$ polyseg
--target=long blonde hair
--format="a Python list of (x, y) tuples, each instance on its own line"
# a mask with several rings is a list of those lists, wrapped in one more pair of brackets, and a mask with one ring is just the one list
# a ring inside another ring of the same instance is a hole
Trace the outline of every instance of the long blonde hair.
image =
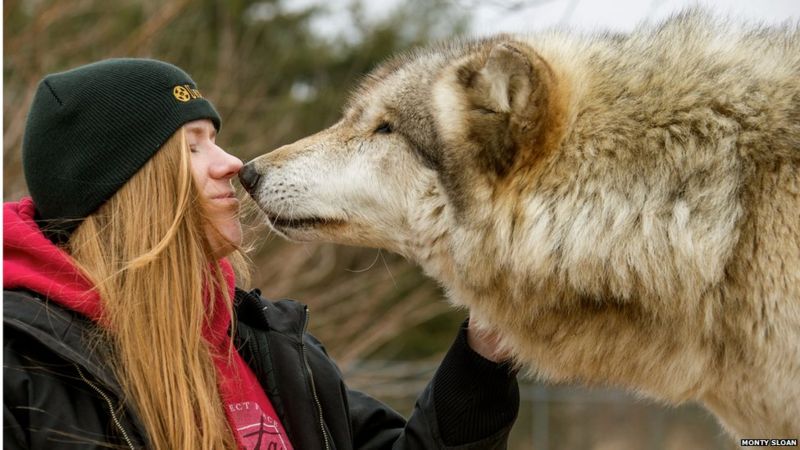
[[(204, 301), (204, 292), (222, 292), (230, 309), (232, 304), (220, 264), (212, 255), (212, 248), (205, 231), (208, 223), (199, 191), (192, 178), (190, 158), (183, 129), (179, 129), (164, 145), (122, 188), (95, 213), (85, 219), (71, 237), (67, 249), (78, 265), (95, 285), (103, 304), (103, 336), (109, 340), (114, 351), (113, 368), (119, 379), (126, 397), (125, 402), (133, 407), (148, 433), (149, 444), (158, 449), (215, 449), (236, 447), (234, 436), (227, 422), (219, 391), (212, 353), (201, 331), (211, 316), (214, 303)], [(228, 257), (241, 274), (246, 274), (243, 254), (237, 251)]]

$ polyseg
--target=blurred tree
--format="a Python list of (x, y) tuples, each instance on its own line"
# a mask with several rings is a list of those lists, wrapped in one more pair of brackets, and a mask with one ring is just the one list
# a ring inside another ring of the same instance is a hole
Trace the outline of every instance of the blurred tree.
[[(335, 18), (323, 2), (300, 9), (278, 0), (191, 1), (129, 0), (7, 0), (4, 4), (4, 200), (15, 200), (25, 194), (20, 151), (27, 110), (41, 76), (107, 57), (151, 57), (175, 63), (190, 72), (204, 94), (214, 102), (224, 119), (219, 143), (245, 160), (322, 129), (336, 120), (348, 91), (366, 73), (387, 56), (447, 35), (463, 33), (468, 19), (443, 1), (414, 0), (400, 4), (384, 21), (371, 21), (361, 3), (352, 2), (346, 10), (349, 25), (345, 35), (332, 38), (316, 34), (314, 24)], [(350, 362), (371, 356), (430, 357), (447, 347), (460, 315), (450, 313), (437, 286), (421, 275), (418, 269), (395, 255), (370, 250), (324, 245), (296, 245), (275, 238), (255, 217), (249, 230), (258, 247), (251, 254), (257, 269), (252, 283), (270, 297), (291, 296), (309, 304), (312, 310), (311, 328), (346, 368)]]

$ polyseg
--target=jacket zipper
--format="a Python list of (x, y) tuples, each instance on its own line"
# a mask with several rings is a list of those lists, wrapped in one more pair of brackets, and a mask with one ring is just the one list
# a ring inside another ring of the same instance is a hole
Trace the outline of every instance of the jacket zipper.
[(114, 410), (113, 404), (110, 398), (97, 386), (85, 377), (79, 365), (74, 364), (81, 379), (85, 382), (104, 399), (108, 406), (113, 422), (122, 435), (131, 450), (135, 450), (135, 448), (127, 433), (121, 424)]
[(309, 309), (306, 305), (305, 309), (305, 321), (303, 327), (303, 333), (301, 336), (301, 350), (303, 357), (304, 363), (306, 367), (310, 384), (311, 384), (312, 394), (317, 407), (320, 430), (324, 439), (326, 450), (330, 450), (330, 446), (327, 434), (325, 430), (321, 403), (316, 390), (313, 378), (313, 374), (307, 358), (304, 337), (307, 330), (310, 314)]

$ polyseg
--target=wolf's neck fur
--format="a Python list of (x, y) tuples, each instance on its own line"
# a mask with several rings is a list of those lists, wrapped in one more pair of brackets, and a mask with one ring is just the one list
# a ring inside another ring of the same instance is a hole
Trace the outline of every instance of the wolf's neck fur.
[[(766, 148), (763, 143), (793, 127), (790, 116), (772, 117), (765, 97), (741, 89), (767, 89), (774, 81), (756, 72), (745, 74), (754, 81), (743, 87), (734, 54), (718, 65), (703, 65), (667, 48), (661, 59), (631, 75), (619, 76), (630, 68), (610, 63), (637, 57), (620, 57), (619, 52), (636, 53), (636, 42), (616, 49), (588, 41), (543, 40), (538, 49), (557, 71), (572, 67), (573, 95), (569, 131), (557, 153), (542, 163), (537, 180), (511, 180), (510, 196), (478, 203), (479, 218), (466, 222), (453, 219), (458, 215), (443, 197), (423, 204), (424, 238), (410, 256), (445, 287), (453, 304), (466, 306), (487, 326), (504, 327), (505, 344), (524, 361), (536, 361), (533, 373), (553, 380), (620, 385), (675, 404), (691, 399), (704, 401), (736, 435), (796, 435), (800, 430), (800, 348), (789, 349), (800, 341), (800, 272), (800, 231), (796, 215), (800, 208), (799, 157), (789, 144), (777, 142)], [(753, 369), (742, 374), (742, 363)], [(772, 342), (776, 334), (787, 341)], [(751, 134), (740, 133), (745, 123)]]

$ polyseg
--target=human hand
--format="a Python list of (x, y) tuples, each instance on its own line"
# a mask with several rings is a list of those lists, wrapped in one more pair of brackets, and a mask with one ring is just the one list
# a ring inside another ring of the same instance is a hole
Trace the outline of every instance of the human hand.
[(472, 349), (483, 357), (493, 362), (498, 363), (510, 359), (509, 353), (500, 347), (500, 340), (498, 336), (495, 332), (478, 328), (475, 324), (475, 320), (470, 316), (467, 331), (467, 343)]

